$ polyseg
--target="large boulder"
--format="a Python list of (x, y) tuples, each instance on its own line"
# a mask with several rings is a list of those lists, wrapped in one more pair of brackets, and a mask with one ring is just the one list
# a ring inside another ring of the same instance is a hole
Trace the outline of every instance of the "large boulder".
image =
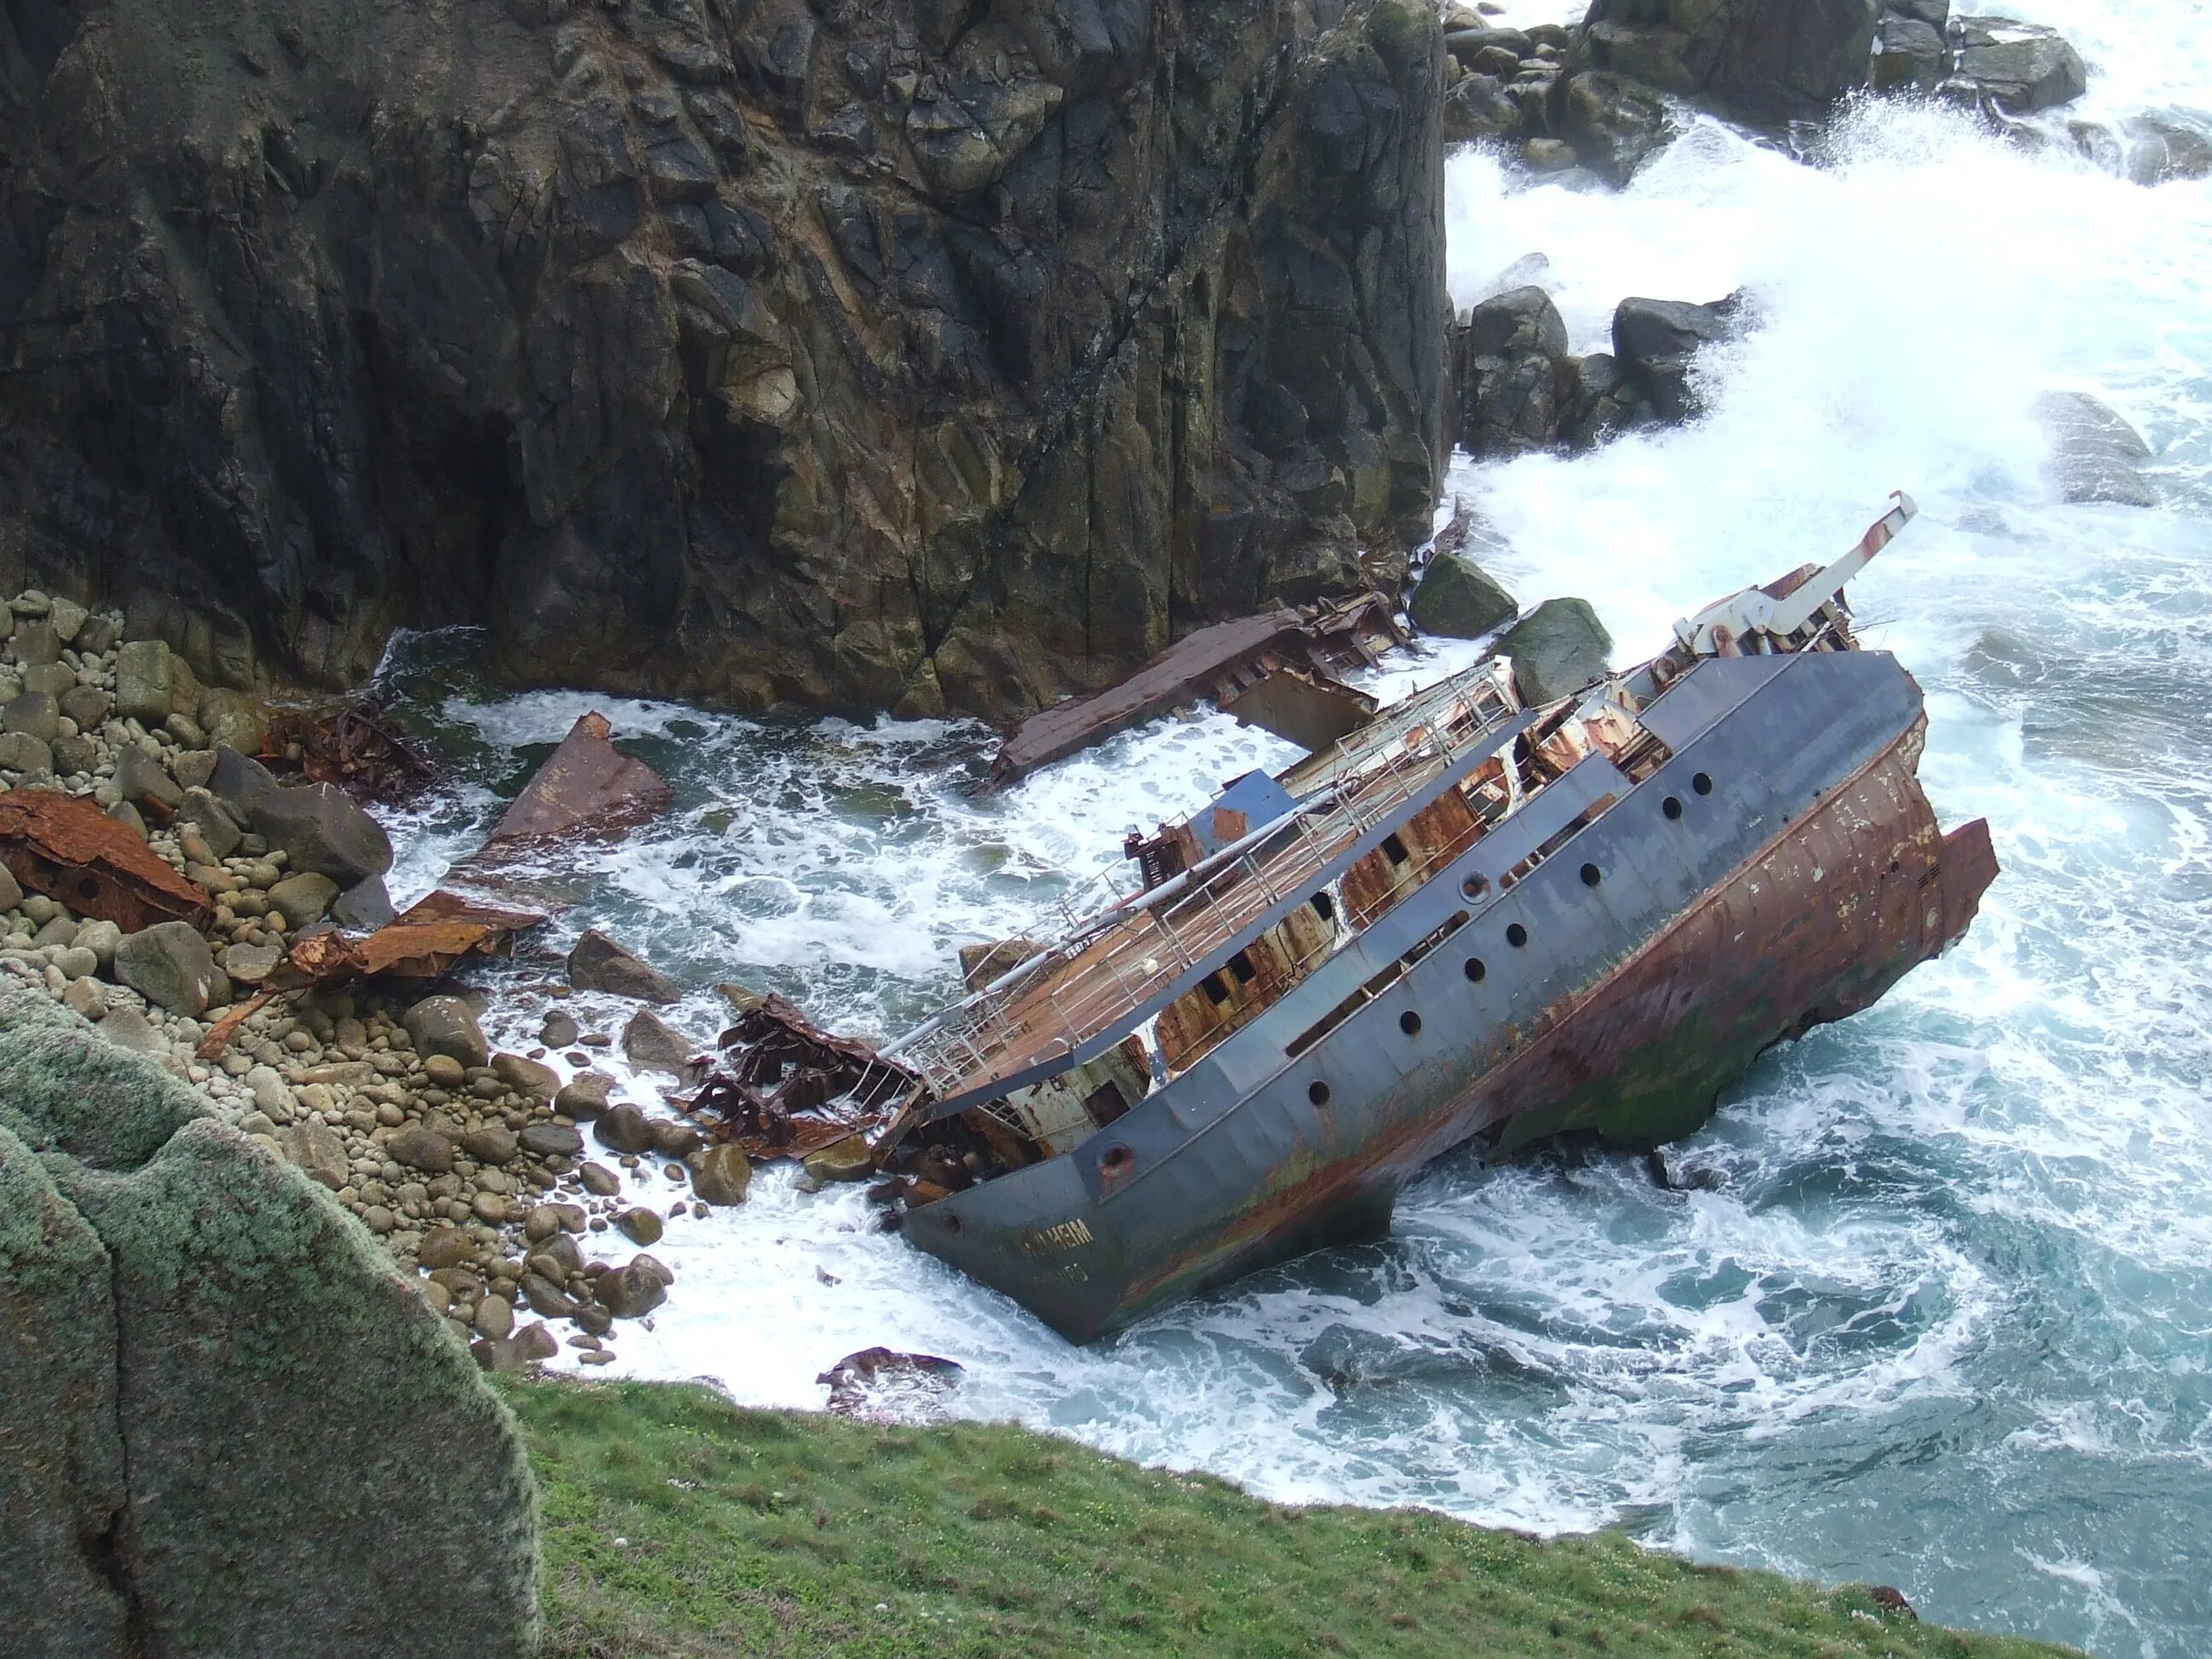
[(1644, 161), (1663, 146), (1674, 134), (1674, 121), (1665, 101), (1648, 88), (1621, 76), (1600, 69), (1573, 75), (1562, 89), (1559, 123), (1561, 134), (1582, 164), (1616, 187), (1625, 185)]
[(294, 872), (313, 872), (329, 878), (340, 890), (382, 875), (392, 867), (394, 854), (388, 835), (376, 819), (333, 784), (304, 783), (258, 793), (250, 806), (251, 827), (275, 850), (284, 851)]
[(2083, 392), (2061, 391), (2045, 393), (2036, 401), (2035, 412), (2051, 446), (2051, 472), (2065, 500), (2076, 502), (2103, 501), (2136, 506), (2155, 506), (2159, 496), (2141, 468), (2153, 459), (2153, 451), (2135, 428), (2100, 399)]
[(1586, 19), (1582, 52), (1588, 64), (1751, 120), (1771, 123), (1818, 116), (1867, 81), (1880, 10), (1879, 0), (1593, 0)]
[(1870, 83), (1877, 91), (1929, 93), (1938, 88), (1950, 72), (1953, 61), (1941, 27), (1907, 13), (1887, 11), (1882, 15), (1870, 64)]
[(1620, 371), (1662, 420), (1677, 422), (1695, 417), (1702, 406), (1691, 377), (1696, 356), (1705, 345), (1735, 336), (1745, 322), (1745, 298), (1741, 292), (1716, 302), (1703, 304), (1632, 297), (1620, 302), (1613, 320), (1613, 357)]
[(1950, 19), (1949, 35), (1952, 75), (1942, 88), (1946, 95), (1965, 103), (1990, 106), (2004, 115), (2020, 116), (2072, 100), (2087, 90), (2087, 68), (2075, 49), (2054, 27), (1993, 16), (1960, 16)]
[(1538, 286), (1522, 286), (1480, 301), (1453, 331), (1453, 349), (1458, 408), (1455, 439), (1473, 457), (1482, 459), (1548, 448), (1558, 441), (1563, 417), (1571, 409), (1572, 362), (1565, 324), (1548, 295)]
[(1001, 4), (444, 0), (435, 27), (388, 2), (342, 28), (320, 1), (40, 3), (3, 33), (9, 199), (40, 205), (11, 231), (0, 320), (30, 367), (1, 383), (0, 516), (43, 574), (125, 605), (134, 640), (161, 641), (211, 684), (365, 681), (395, 626), (481, 623), (494, 664), (518, 679), (772, 703), (1016, 712), (1115, 678), (1188, 629), (1262, 602), (1393, 577), (1425, 536), (1443, 462), (1443, 43), (1436, 7), (1416, 0)]
[(369, 1650), (521, 1659), (538, 1641), (534, 1491), (514, 1425), (459, 1344), (367, 1233), (304, 1176), (206, 1115), (198, 1097), (156, 1066), (115, 1050), (42, 999), (0, 994), (0, 1566), (9, 1589), (9, 1651), (222, 1659), (277, 1653), (335, 1659)]
[(1473, 639), (1486, 635), (1516, 617), (1519, 607), (1510, 594), (1463, 550), (1441, 550), (1432, 557), (1408, 607), (1409, 619), (1424, 632), (1439, 636)]
[(598, 930), (591, 928), (580, 938), (567, 958), (568, 983), (576, 989), (602, 991), (658, 1004), (669, 1004), (679, 1000), (683, 992), (676, 982)]
[(1499, 637), (1497, 651), (1510, 659), (1516, 685), (1524, 704), (1534, 706), (1571, 695), (1608, 672), (1613, 641), (1588, 602), (1579, 599), (1554, 599), (1546, 600)]

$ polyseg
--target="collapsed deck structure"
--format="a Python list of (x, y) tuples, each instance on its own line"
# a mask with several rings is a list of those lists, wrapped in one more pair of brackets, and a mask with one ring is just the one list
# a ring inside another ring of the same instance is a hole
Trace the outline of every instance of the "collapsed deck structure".
[(1841, 587), (1911, 516), (1903, 496), (1843, 560), (1731, 596), (1680, 624), (1668, 652), (1549, 705), (1524, 707), (1506, 661), (1491, 659), (1415, 695), (1279, 775), (1249, 774), (1191, 817), (1130, 842), (1127, 865), (1066, 904), (1061, 936), (864, 1061), (823, 1036), (778, 1024), (781, 1058), (720, 1102), (794, 1104), (842, 1132), (860, 1127), (903, 1206), (910, 1240), (1026, 1305), (1073, 1340), (1089, 1340), (1168, 1301), (1320, 1246), (1378, 1233), (1407, 1178), (1442, 1152), (1475, 1141), (1502, 1157), (1537, 1138), (1580, 1129), (1648, 1147), (1697, 1129), (1723, 1088), (1771, 1044), (1862, 1009), (1962, 935), (1996, 868), (1984, 822), (1942, 833), (1915, 775), (1926, 726), (1919, 687), (1892, 655), (1857, 646)]

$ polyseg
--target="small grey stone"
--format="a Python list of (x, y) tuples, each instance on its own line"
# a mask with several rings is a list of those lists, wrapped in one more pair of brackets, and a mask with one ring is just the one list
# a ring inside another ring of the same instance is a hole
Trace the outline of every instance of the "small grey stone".
[(748, 1195), (751, 1168), (748, 1156), (741, 1147), (726, 1143), (708, 1147), (701, 1157), (693, 1181), (696, 1196), (711, 1204), (733, 1205), (744, 1202)]
[(88, 950), (72, 945), (58, 951), (52, 964), (71, 981), (82, 980), (99, 972), (100, 964), (95, 954)]
[(176, 814), (179, 823), (189, 823), (198, 827), (203, 838), (217, 860), (230, 857), (238, 847), (242, 832), (229, 813), (203, 785), (185, 787), (182, 805)]
[(276, 943), (258, 945), (238, 944), (230, 946), (224, 957), (223, 970), (232, 980), (252, 987), (258, 987), (274, 972), (285, 956), (284, 949)]
[(570, 1079), (555, 1096), (554, 1105), (556, 1110), (577, 1121), (601, 1115), (608, 1109), (608, 1097), (613, 1080), (601, 1073), (586, 1071)]
[(681, 989), (675, 982), (594, 928), (583, 934), (569, 954), (567, 964), (569, 984), (578, 989), (599, 990), (659, 1004), (673, 1003), (680, 999)]
[(285, 1121), (292, 1115), (293, 1097), (281, 1074), (272, 1066), (261, 1063), (250, 1068), (243, 1079), (258, 1109), (279, 1123)]
[(0, 910), (14, 909), (23, 903), (25, 895), (15, 877), (3, 865), (0, 865)]
[(166, 1058), (169, 1053), (168, 1041), (133, 1006), (112, 1008), (98, 1027), (100, 1035), (120, 1047), (143, 1054)]
[(694, 1052), (690, 1042), (648, 1010), (639, 1010), (627, 1024), (622, 1035), (623, 1049), (632, 1064), (641, 1070), (678, 1073)]
[[(178, 754), (173, 766), (173, 773), (178, 783), (187, 790), (208, 787), (216, 770), (216, 757), (210, 750), (187, 750)], [(242, 849), (245, 838), (241, 837), (240, 846)], [(235, 820), (235, 813), (230, 815)]]
[(107, 1012), (105, 992), (98, 981), (88, 975), (75, 978), (64, 993), (63, 1004), (83, 1018), (96, 1022), (104, 1018)]
[(581, 1152), (584, 1142), (580, 1134), (574, 1127), (550, 1121), (531, 1123), (520, 1133), (519, 1142), (521, 1150), (535, 1158), (574, 1158)]
[(547, 1013), (541, 1028), (538, 1039), (549, 1048), (558, 1048), (568, 1047), (575, 1042), (579, 1034), (579, 1029), (574, 1019), (563, 1011), (556, 1010)]
[(641, 1318), (664, 1302), (674, 1275), (662, 1264), (650, 1255), (640, 1255), (625, 1267), (601, 1274), (595, 1283), (594, 1294), (603, 1307), (616, 1318)]
[(58, 738), (51, 747), (56, 776), (65, 778), (92, 774), (100, 761), (98, 746), (93, 739), (83, 736), (70, 736)]
[(49, 618), (58, 641), (64, 646), (75, 644), (89, 614), (86, 607), (69, 599), (58, 597), (52, 600), (49, 612)]
[(125, 744), (118, 749), (114, 774), (115, 786), (125, 801), (133, 803), (150, 799), (173, 811), (183, 804), (183, 792), (160, 764), (134, 744)]
[(462, 1149), (480, 1164), (495, 1166), (504, 1165), (516, 1156), (519, 1145), (516, 1134), (503, 1127), (489, 1126), (467, 1132), (461, 1139)]
[(396, 913), (382, 876), (374, 876), (342, 891), (331, 903), (327, 912), (328, 918), (348, 931), (371, 933), (392, 922)]
[(54, 757), (45, 741), (25, 732), (9, 732), (0, 735), (0, 770), (25, 774), (52, 774)]
[(577, 1170), (578, 1177), (586, 1192), (594, 1196), (603, 1197), (613, 1195), (620, 1190), (620, 1181), (614, 1172), (596, 1163), (585, 1163)]
[(386, 1152), (396, 1163), (436, 1176), (450, 1172), (453, 1160), (453, 1144), (445, 1135), (419, 1124), (398, 1131), (386, 1144)]
[(652, 1144), (651, 1124), (639, 1108), (629, 1103), (617, 1103), (593, 1124), (593, 1138), (613, 1152), (627, 1154), (641, 1153), (649, 1150)]
[(112, 968), (116, 950), (123, 936), (121, 928), (114, 922), (103, 920), (92, 920), (81, 923), (70, 942), (76, 946), (93, 952), (98, 963), (99, 971), (106, 972)]
[(107, 816), (131, 830), (143, 840), (148, 836), (148, 830), (143, 816), (136, 805), (125, 799), (108, 809)]
[(9, 641), (17, 661), (27, 666), (54, 663), (58, 658), (62, 644), (51, 622), (42, 619), (19, 621)]
[(337, 884), (326, 876), (309, 871), (285, 878), (267, 890), (270, 906), (282, 912), (289, 927), (295, 931), (321, 921), (340, 890)]
[(456, 996), (441, 995), (422, 1000), (408, 1009), (400, 1022), (411, 1037), (416, 1052), (423, 1055), (446, 1054), (466, 1067), (484, 1066), (489, 1058), (489, 1045), (469, 1005)]
[(285, 1156), (313, 1179), (335, 1192), (347, 1185), (350, 1177), (350, 1165), (343, 1138), (335, 1131), (325, 1126), (302, 1122), (279, 1130), (276, 1138)]
[(110, 702), (106, 693), (99, 687), (78, 685), (60, 694), (58, 699), (60, 713), (76, 721), (81, 732), (90, 732), (100, 726), (107, 717)]
[(21, 675), (21, 683), (26, 694), (35, 692), (43, 693), (57, 699), (57, 716), (64, 712), (60, 708), (58, 701), (62, 696), (77, 687), (76, 673), (65, 664), (58, 662), (24, 669)]
[(495, 1076), (516, 1093), (547, 1099), (551, 1098), (562, 1085), (558, 1074), (541, 1063), (512, 1053), (501, 1052), (491, 1057), (490, 1065)]

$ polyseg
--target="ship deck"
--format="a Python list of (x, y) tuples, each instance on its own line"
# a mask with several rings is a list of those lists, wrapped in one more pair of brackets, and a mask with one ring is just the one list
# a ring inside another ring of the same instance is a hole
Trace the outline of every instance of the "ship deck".
[(1060, 942), (883, 1052), (924, 1077), (943, 1109), (1001, 1092), (1097, 1039), (1139, 1022), (1231, 954), (1237, 941), (1288, 902), (1309, 895), (1364, 839), (1396, 818), (1517, 711), (1486, 663), (1416, 695), (1293, 773), (1295, 786), (1306, 793), (1296, 810), (1173, 882), (1119, 899), (1087, 918), (1066, 907), (1069, 927)]

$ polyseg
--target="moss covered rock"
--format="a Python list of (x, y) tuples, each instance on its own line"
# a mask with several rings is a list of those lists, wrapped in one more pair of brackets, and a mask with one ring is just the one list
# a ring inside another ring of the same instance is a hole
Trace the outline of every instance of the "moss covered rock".
[(100, 1659), (125, 1650), (125, 1599), (111, 1575), (115, 1525), (125, 1507), (123, 1449), (115, 1408), (116, 1358), (109, 1255), (91, 1228), (58, 1191), (38, 1156), (18, 1137), (0, 1127), (0, 1585), (6, 1585), (9, 1611), (0, 1645), (56, 1659)]
[[(97, 1578), (131, 1611), (128, 1639), (86, 1650), (165, 1655), (523, 1655), (538, 1641), (535, 1493), (511, 1419), (457, 1342), (362, 1228), (307, 1178), (198, 1109), (196, 1097), (155, 1064), (105, 1045), (76, 1018), (0, 999), (0, 1303), (9, 1340), (68, 1349), (106, 1380), (77, 1390), (92, 1426), (71, 1431), (39, 1387), (15, 1388), (15, 1348), (0, 1354), (0, 1447), (37, 1446), (41, 1484), (10, 1471), (0, 1449), (11, 1589), (34, 1605), (84, 1602), (97, 1632)], [(52, 1334), (12, 1316), (18, 1304), (52, 1312)], [(119, 1506), (122, 1518), (86, 1552), (76, 1541)], [(90, 1449), (58, 1462), (40, 1436)], [(75, 1553), (58, 1553), (40, 1538), (68, 1538)]]

